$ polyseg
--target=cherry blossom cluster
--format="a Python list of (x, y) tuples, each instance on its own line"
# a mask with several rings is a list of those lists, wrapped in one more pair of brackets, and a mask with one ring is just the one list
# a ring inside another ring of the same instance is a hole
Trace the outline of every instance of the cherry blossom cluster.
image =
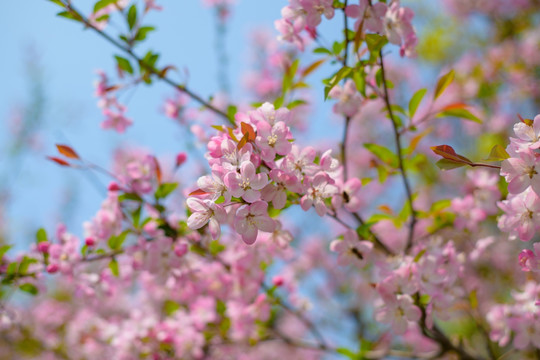
[(537, 151), (540, 146), (540, 116), (536, 116), (533, 120), (524, 120), (514, 125), (514, 132), (517, 137), (510, 137), (510, 143), (506, 149), (510, 157), (501, 163), (501, 174), (508, 183), (508, 190), (509, 194), (506, 200), (502, 201), (499, 206), (505, 213), (500, 217), (498, 225), (501, 230), (510, 234), (510, 238), (518, 238), (524, 241), (531, 240), (540, 227), (540, 173), (540, 155)]
[(316, 38), (316, 28), (321, 22), (323, 16), (329, 19), (333, 19), (335, 11), (333, 5), (333, 0), (290, 0), (288, 6), (284, 7), (281, 11), (282, 18), (275, 21), (275, 27), (281, 34), (280, 39), (287, 42), (293, 43), (300, 51), (304, 50), (306, 40), (301, 33), (305, 30), (311, 38)]
[[(416, 54), (414, 50), (418, 42), (416, 34), (411, 22), (414, 15), (411, 9), (401, 6), (399, 0), (394, 0), (388, 5), (382, 1), (372, 4), (367, 0), (360, 0), (358, 4), (348, 5), (345, 9), (345, 13), (349, 18), (357, 19), (354, 26), (356, 31), (370, 31), (387, 37), (390, 43), (400, 46), (400, 56), (412, 56)], [(335, 11), (332, 0), (290, 0), (289, 5), (282, 9), (282, 19), (276, 20), (275, 27), (281, 34), (280, 38), (284, 41), (293, 43), (303, 52), (306, 41), (302, 34), (305, 29), (311, 38), (316, 38), (316, 28), (321, 22), (323, 16), (329, 19), (333, 18)]]
[(451, 316), (449, 310), (452, 306), (463, 294), (457, 285), (463, 270), (463, 255), (460, 255), (452, 241), (444, 242), (439, 238), (432, 238), (430, 242), (420, 246), (412, 253), (416, 256), (401, 258), (394, 268), (390, 268), (381, 273), (382, 279), (377, 285), (377, 289), (382, 301), (377, 305), (376, 316), (377, 320), (385, 323), (389, 323), (396, 334), (403, 334), (408, 328), (410, 322), (416, 322), (421, 318), (420, 303), (426, 307), (426, 325), (431, 329), (434, 317), (445, 320)]
[(475, 232), (482, 221), (486, 220), (488, 216), (495, 215), (498, 213), (497, 201), (499, 200), (501, 195), (497, 185), (499, 177), (492, 172), (485, 170), (479, 170), (477, 171), (468, 171), (467, 174), (468, 181), (465, 187), (466, 196), (462, 197), (456, 197), (452, 199), (451, 208), (456, 214), (456, 218), (453, 224), (459, 229), (468, 229)]
[(132, 121), (126, 115), (127, 108), (123, 104), (119, 103), (115, 93), (118, 89), (118, 86), (111, 85), (106, 74), (102, 71), (98, 71), (99, 79), (95, 85), (96, 89), (94, 94), (99, 98), (98, 103), (98, 107), (101, 108), (105, 119), (101, 124), (102, 129), (113, 129), (119, 133), (125, 132), (126, 128), (132, 125)]
[(535, 282), (531, 281), (526, 283), (523, 291), (512, 291), (512, 303), (494, 306), (489, 312), (486, 317), (491, 327), (490, 338), (501, 346), (505, 346), (511, 342), (516, 349), (525, 349), (531, 345), (536, 349), (540, 348), (540, 307), (535, 303), (540, 296), (540, 286)]
[(337, 160), (331, 157), (331, 150), (326, 151), (317, 159), (317, 153), (313, 147), (300, 148), (292, 142), (292, 136), (288, 124), (290, 112), (287, 108), (275, 109), (272, 104), (266, 103), (254, 111), (236, 114), (236, 120), (241, 126), (229, 131), (223, 128), (221, 134), (210, 139), (207, 156), (212, 173), (200, 178), (197, 182), (199, 189), (187, 201), (187, 205), (193, 212), (188, 221), (189, 228), (198, 229), (207, 224), (214, 239), (219, 238), (221, 225), (228, 223), (242, 238), (248, 244), (255, 242), (259, 231), (274, 232), (277, 221), (268, 216), (270, 204), (273, 209), (280, 210), (293, 202), (299, 203), (304, 211), (314, 207), (319, 216), (335, 213), (336, 209), (344, 206), (351, 211), (358, 211), (358, 194), (361, 184), (358, 178), (349, 179), (344, 185), (340, 179), (340, 168)]
[[(414, 16), (413, 10), (405, 7), (401, 7), (399, 0), (392, 0), (389, 5), (383, 2), (379, 2), (373, 5), (367, 0), (359, 0), (359, 5), (348, 5), (345, 11), (347, 16), (357, 19), (355, 26), (356, 31), (364, 31), (366, 30), (386, 36), (389, 42), (400, 47), (400, 52), (401, 56), (412, 56), (415, 54), (414, 50), (418, 41), (414, 28), (411, 23)], [(361, 24), (363, 26), (360, 30)]]

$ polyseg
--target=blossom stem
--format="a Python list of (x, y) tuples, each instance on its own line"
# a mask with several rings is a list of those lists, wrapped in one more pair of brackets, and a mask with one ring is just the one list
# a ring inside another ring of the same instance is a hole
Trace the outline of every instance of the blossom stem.
[(406, 192), (407, 200), (411, 215), (411, 220), (409, 226), (409, 230), (407, 242), (406, 251), (412, 247), (414, 234), (414, 230), (417, 220), (413, 204), (413, 196), (407, 173), (404, 166), (403, 154), (401, 142), (401, 137), (396, 119), (391, 106), (388, 88), (386, 81), (386, 77), (382, 49), (379, 53), (381, 71), (382, 83), (384, 94), (383, 99), (386, 105), (393, 128), (396, 146), (397, 150), (398, 164)]

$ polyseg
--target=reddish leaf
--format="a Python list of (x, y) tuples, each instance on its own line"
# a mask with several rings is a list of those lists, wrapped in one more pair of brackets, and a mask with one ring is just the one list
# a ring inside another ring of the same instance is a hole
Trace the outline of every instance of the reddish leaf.
[(177, 70), (175, 66), (171, 65), (165, 67), (160, 71), (158, 76), (161, 78), (164, 78), (166, 75), (168, 71), (173, 70)]
[(187, 196), (191, 196), (204, 195), (209, 194), (203, 190), (199, 189), (196, 190), (188, 194), (190, 195)]
[(323, 64), (326, 60), (327, 59), (321, 59), (314, 62), (307, 67), (302, 71), (302, 77), (305, 77), (314, 71)]
[(114, 91), (120, 88), (121, 87), (117, 85), (113, 85), (113, 86), (108, 87), (105, 89), (103, 90), (106, 92)]
[(463, 109), (468, 107), (468, 105), (464, 103), (452, 103), (454, 104), (450, 104), (442, 108), (441, 111), (449, 110), (454, 109)]
[(246, 132), (245, 134), (238, 143), (237, 147), (237, 151), (238, 150), (242, 149), (243, 145), (244, 147), (247, 142), (248, 142), (249, 135), (250, 134)]
[(66, 145), (56, 144), (56, 146), (59, 152), (60, 153), (65, 156), (69, 158), (78, 159), (80, 159), (79, 155), (70, 147)]
[(531, 119), (525, 119), (519, 114), (517, 114), (517, 115), (521, 122), (525, 123), (526, 125), (531, 126), (533, 125), (533, 120)]
[(71, 166), (68, 162), (62, 159), (55, 157), (47, 156), (47, 160), (48, 159), (62, 166)]
[(248, 134), (248, 141), (254, 141), (256, 137), (255, 131), (254, 131), (252, 126), (244, 122), (241, 122), (241, 130), (244, 135)]
[(440, 146), (431, 147), (432, 151), (446, 159), (457, 162), (458, 163), (464, 163), (470, 165), (474, 164), (473, 163), (473, 162), (467, 158), (456, 153), (452, 147), (447, 145), (438, 145)]
[(153, 157), (155, 165), (155, 169), (156, 177), (158, 181), (159, 184), (161, 184), (162, 180), (162, 174), (161, 170), (160, 165), (156, 157), (154, 155)]

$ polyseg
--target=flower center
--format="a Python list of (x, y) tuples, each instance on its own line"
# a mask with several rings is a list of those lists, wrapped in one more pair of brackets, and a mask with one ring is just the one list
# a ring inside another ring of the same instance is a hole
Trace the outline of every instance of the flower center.
[(277, 141), (278, 138), (277, 135), (273, 134), (267, 137), (268, 145), (273, 146), (274, 146)]
[(527, 168), (526, 173), (529, 177), (531, 179), (532, 179), (534, 175), (538, 174), (538, 172), (536, 171), (534, 166), (530, 166), (532, 167)]
[(249, 189), (250, 187), (250, 181), (247, 179), (243, 180), (240, 184), (240, 187), (245, 190)]
[(314, 8), (321, 16), (323, 14), (325, 10), (324, 6), (320, 5), (315, 5)]

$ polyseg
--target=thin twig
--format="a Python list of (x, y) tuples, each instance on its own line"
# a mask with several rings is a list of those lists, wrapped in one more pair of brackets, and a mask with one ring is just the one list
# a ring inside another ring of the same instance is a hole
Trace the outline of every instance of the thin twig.
[(384, 94), (383, 99), (386, 105), (393, 128), (395, 141), (397, 150), (398, 164), (406, 192), (407, 200), (411, 214), (411, 220), (409, 226), (409, 230), (406, 249), (405, 251), (409, 250), (412, 246), (414, 234), (414, 230), (417, 220), (413, 204), (413, 197), (411, 188), (404, 165), (403, 154), (401, 143), (401, 137), (399, 132), (398, 125), (393, 112), (390, 100), (386, 78), (382, 49), (379, 53), (381, 71), (382, 83)]

